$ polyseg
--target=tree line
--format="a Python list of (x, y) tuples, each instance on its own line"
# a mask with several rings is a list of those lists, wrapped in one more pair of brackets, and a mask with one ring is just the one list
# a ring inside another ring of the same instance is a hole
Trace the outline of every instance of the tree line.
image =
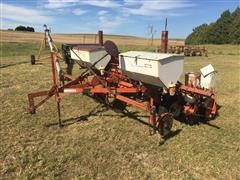
[(188, 36), (185, 41), (186, 44), (240, 44), (240, 8), (238, 7), (237, 6), (236, 10), (231, 13), (229, 10), (224, 11), (221, 15), (219, 19), (215, 22), (208, 24), (203, 24), (193, 29), (193, 32), (189, 35)]
[(23, 26), (19, 25), (21, 26), (17, 26), (15, 29), (15, 31), (24, 31), (35, 32), (34, 28), (32, 27), (26, 26), (28, 27)]

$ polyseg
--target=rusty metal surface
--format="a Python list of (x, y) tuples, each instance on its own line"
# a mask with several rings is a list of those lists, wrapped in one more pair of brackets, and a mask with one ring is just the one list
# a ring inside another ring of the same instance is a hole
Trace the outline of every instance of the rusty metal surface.
[(113, 42), (109, 40), (108, 40), (104, 43), (104, 47), (107, 53), (114, 57), (118, 57), (119, 53), (119, 51), (117, 45)]
[(98, 31), (98, 35), (99, 43), (100, 46), (103, 46), (103, 31)]
[(92, 52), (95, 51), (103, 50), (104, 48), (102, 46), (98, 45), (86, 45), (82, 44), (84, 45), (77, 45), (72, 47), (72, 49), (86, 51)]
[(186, 56), (206, 56), (206, 57), (208, 56), (208, 52), (206, 48), (203, 46), (192, 46), (187, 45), (183, 46), (170, 46), (168, 50), (168, 53), (180, 54), (184, 54)]
[(168, 31), (162, 31), (161, 42), (161, 48), (160, 52), (163, 53), (167, 53), (168, 39)]
[[(60, 109), (61, 93), (81, 93), (93, 98), (101, 98), (104, 103), (106, 103), (112, 99), (124, 103), (124, 108), (126, 104), (132, 105), (146, 111), (149, 115), (149, 121), (154, 133), (158, 130), (163, 137), (170, 132), (172, 125), (172, 114), (169, 112), (158, 113), (157, 109), (168, 101), (163, 98), (165, 97), (169, 97), (169, 93), (161, 87), (157, 87), (142, 83), (138, 81), (130, 79), (123, 71), (119, 69), (117, 65), (110, 63), (108, 67), (103, 74), (94, 72), (91, 67), (88, 67), (88, 72), (81, 74), (77, 77), (69, 75), (65, 72), (63, 75), (65, 79), (61, 80), (57, 71), (57, 53), (53, 52), (51, 55), (53, 85), (51, 89), (47, 91), (42, 91), (28, 94), (29, 110), (30, 113), (35, 113), (37, 108), (46, 102), (50, 97), (54, 96), (57, 103), (59, 121), (59, 125), (61, 126)], [(197, 115), (199, 109), (208, 97), (211, 101), (207, 105), (205, 114), (203, 116), (209, 119), (213, 117), (217, 114), (217, 106), (213, 92), (209, 90), (205, 90), (197, 87), (191, 87), (191, 85), (182, 85), (180, 82), (176, 87), (176, 98), (181, 98), (189, 95), (198, 97), (198, 101), (191, 103), (186, 101), (184, 104), (177, 104), (176, 106), (187, 116)], [(118, 59), (118, 47), (111, 41), (106, 41), (103, 48), (99, 45), (94, 45), (90, 44), (86, 45), (79, 45), (73, 48), (78, 48), (90, 51), (104, 48), (112, 57), (116, 62)], [(165, 53), (167, 46), (167, 31), (165, 31), (164, 45), (162, 49)], [(41, 96), (45, 97), (41, 101), (35, 104), (34, 99)], [(176, 99), (173, 104), (179, 102)], [(68, 82), (64, 82), (67, 77)], [(61, 84), (62, 80), (64, 83)], [(123, 109), (122, 107), (118, 107)]]
[(208, 90), (205, 90), (189, 86), (183, 85), (181, 85), (177, 88), (181, 91), (185, 91), (193, 93), (198, 94), (209, 97), (213, 96), (213, 92)]

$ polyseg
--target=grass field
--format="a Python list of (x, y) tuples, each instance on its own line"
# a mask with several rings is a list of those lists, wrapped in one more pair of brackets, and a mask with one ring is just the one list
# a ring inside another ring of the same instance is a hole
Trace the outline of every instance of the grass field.
[[(1, 60), (0, 69), (1, 73), (0, 90), (1, 109), (0, 114), (0, 133), (1, 137), (0, 146), (0, 179), (121, 179), (240, 179), (240, 111), (240, 57), (239, 46), (221, 45), (222, 46), (209, 45), (205, 46), (209, 49), (209, 57), (185, 57), (185, 71), (194, 71), (211, 62), (218, 72), (216, 92), (218, 105), (220, 105), (219, 116), (208, 124), (199, 124), (191, 126), (175, 121), (173, 129), (176, 135), (166, 141), (163, 145), (159, 146), (159, 135), (149, 136), (148, 127), (132, 116), (127, 116), (102, 106), (85, 96), (74, 94), (62, 95), (62, 112), (65, 125), (62, 129), (58, 127), (57, 122), (56, 104), (53, 98), (41, 107), (35, 115), (26, 114), (27, 100), (27, 93), (50, 88), (52, 83), (50, 64), (46, 61), (41, 64), (32, 66), (29, 62), (29, 55), (37, 52), (38, 45), (29, 43), (9, 43), (3, 42), (1, 46)], [(148, 121), (145, 113), (133, 107), (127, 108), (142, 121)], [(127, 45), (119, 47), (121, 51), (136, 49), (154, 50), (153, 47)], [(85, 114), (88, 118), (84, 121), (79, 121), (79, 117)]]
[[(0, 37), (0, 42), (19, 42), (34, 43), (38, 43), (42, 41), (44, 37), (44, 33), (38, 33), (26, 32), (14, 31), (0, 30), (1, 38)], [(53, 32), (52, 37), (56, 43), (94, 43), (98, 42), (98, 38), (96, 34), (54, 34)], [(114, 41), (117, 45), (150, 45), (151, 43), (150, 39), (146, 38), (133, 36), (115, 35), (110, 35), (104, 34), (103, 38), (104, 40), (106, 39)], [(185, 44), (183, 39), (169, 39), (169, 45), (181, 45)], [(161, 34), (157, 35), (153, 42), (153, 45), (158, 46), (160, 45), (160, 35)]]

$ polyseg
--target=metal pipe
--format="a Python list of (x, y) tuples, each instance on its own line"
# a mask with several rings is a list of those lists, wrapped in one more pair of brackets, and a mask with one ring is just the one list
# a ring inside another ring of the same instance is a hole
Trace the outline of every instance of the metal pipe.
[(163, 32), (162, 30), (161, 43), (161, 53), (167, 53), (168, 38), (167, 23), (167, 17), (165, 21), (165, 27)]
[(161, 53), (167, 53), (168, 38), (168, 31), (162, 31), (161, 44)]
[(98, 33), (99, 45), (102, 46), (103, 46), (103, 31), (99, 30)]

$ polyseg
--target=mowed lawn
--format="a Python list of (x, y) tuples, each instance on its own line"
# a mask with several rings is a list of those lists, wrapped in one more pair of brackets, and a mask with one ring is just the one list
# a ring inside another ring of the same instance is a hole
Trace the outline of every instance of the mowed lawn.
[[(127, 107), (133, 115), (125, 115), (100, 105), (88, 97), (77, 94), (62, 95), (62, 118), (65, 125), (62, 129), (58, 127), (56, 105), (54, 97), (37, 110), (37, 114), (33, 115), (26, 113), (28, 93), (51, 88), (52, 81), (51, 67), (48, 60), (33, 66), (28, 62), (32, 53), (37, 53), (38, 45), (27, 43), (1, 43), (1, 61), (0, 100), (1, 104), (0, 119), (0, 179), (82, 179), (195, 179), (240, 179), (240, 172), (240, 97), (240, 46), (223, 45), (219, 46), (207, 45), (209, 52), (209, 57), (185, 57), (185, 71), (196, 71), (210, 62), (218, 72), (216, 91), (217, 101), (220, 106), (219, 116), (208, 124), (199, 123), (191, 126), (174, 120), (173, 132), (176, 132), (174, 136), (166, 141), (163, 145), (159, 145), (159, 135), (149, 136), (149, 128), (140, 121), (148, 121), (145, 113), (135, 107)], [(142, 46), (120, 46), (121, 51), (137, 49), (155, 50), (154, 48)], [(83, 122), (79, 117), (83, 115), (87, 117)]]

